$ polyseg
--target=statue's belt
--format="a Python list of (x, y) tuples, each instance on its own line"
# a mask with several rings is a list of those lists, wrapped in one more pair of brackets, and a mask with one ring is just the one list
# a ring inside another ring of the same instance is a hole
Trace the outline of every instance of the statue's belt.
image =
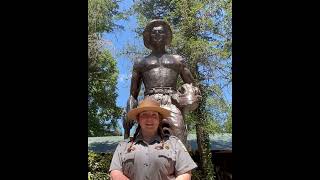
[(170, 87), (154, 87), (156, 88), (151, 88), (147, 90), (146, 90), (144, 94), (146, 95), (159, 94), (172, 94), (177, 92), (174, 88)]

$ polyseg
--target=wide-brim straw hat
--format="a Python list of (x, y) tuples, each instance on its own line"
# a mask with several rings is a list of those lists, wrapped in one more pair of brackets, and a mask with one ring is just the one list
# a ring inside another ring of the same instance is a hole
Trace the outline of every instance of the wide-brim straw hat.
[(152, 99), (148, 98), (147, 98), (140, 102), (140, 103), (137, 108), (135, 108), (129, 111), (127, 115), (128, 119), (131, 120), (137, 120), (137, 115), (142, 112), (145, 111), (154, 111), (160, 113), (162, 116), (162, 118), (166, 118), (170, 116), (171, 111), (168, 110), (164, 108), (160, 107), (160, 103)]
[(170, 45), (170, 44), (172, 40), (172, 31), (169, 24), (165, 21), (161, 19), (155, 19), (151, 21), (146, 25), (146, 26), (143, 33), (143, 38), (145, 47), (152, 50), (152, 46), (150, 41), (152, 28), (157, 26), (161, 25), (166, 29), (167, 33), (167, 38), (165, 44), (166, 45)]

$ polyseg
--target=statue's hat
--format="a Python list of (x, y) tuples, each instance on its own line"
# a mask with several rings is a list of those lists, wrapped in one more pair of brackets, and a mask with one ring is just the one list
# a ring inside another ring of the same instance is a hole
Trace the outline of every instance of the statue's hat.
[(143, 33), (143, 38), (145, 47), (149, 48), (147, 49), (152, 49), (152, 46), (150, 42), (151, 32), (151, 31), (153, 27), (162, 25), (165, 29), (167, 33), (167, 37), (166, 40), (165, 45), (169, 45), (171, 43), (172, 39), (172, 31), (169, 24), (165, 21), (161, 19), (155, 19), (151, 21), (146, 25), (146, 26)]

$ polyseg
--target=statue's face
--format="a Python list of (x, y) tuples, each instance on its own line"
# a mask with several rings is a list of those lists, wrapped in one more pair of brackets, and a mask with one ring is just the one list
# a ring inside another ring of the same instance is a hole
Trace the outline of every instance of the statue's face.
[(156, 44), (161, 44), (165, 43), (166, 35), (165, 28), (164, 30), (163, 26), (159, 25), (161, 26), (157, 26), (153, 27), (152, 31), (151, 32), (151, 41)]

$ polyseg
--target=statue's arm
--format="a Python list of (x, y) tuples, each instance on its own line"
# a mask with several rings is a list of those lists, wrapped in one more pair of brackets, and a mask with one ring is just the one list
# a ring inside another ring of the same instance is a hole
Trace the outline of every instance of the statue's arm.
[(180, 75), (184, 83), (194, 84), (195, 82), (195, 81), (190, 71), (186, 66), (185, 62), (180, 56), (179, 60), (181, 64), (181, 68)]
[(189, 69), (186, 67), (185, 60), (180, 57), (180, 61), (182, 69), (181, 70), (180, 75), (184, 83), (192, 84), (194, 90), (196, 95), (201, 96), (201, 93), (198, 87), (196, 87), (194, 78), (193, 77)]
[(130, 95), (134, 97), (133, 98), (137, 99), (137, 98), (139, 94), (140, 89), (142, 80), (140, 72), (136, 71), (138, 70), (133, 70), (132, 75), (131, 82), (130, 91)]
[(131, 81), (130, 90), (130, 96), (127, 103), (127, 112), (128, 112), (133, 108), (137, 107), (138, 103), (137, 101), (137, 97), (138, 97), (142, 81), (142, 77), (141, 73), (139, 69), (139, 62), (135, 62), (133, 68)]

